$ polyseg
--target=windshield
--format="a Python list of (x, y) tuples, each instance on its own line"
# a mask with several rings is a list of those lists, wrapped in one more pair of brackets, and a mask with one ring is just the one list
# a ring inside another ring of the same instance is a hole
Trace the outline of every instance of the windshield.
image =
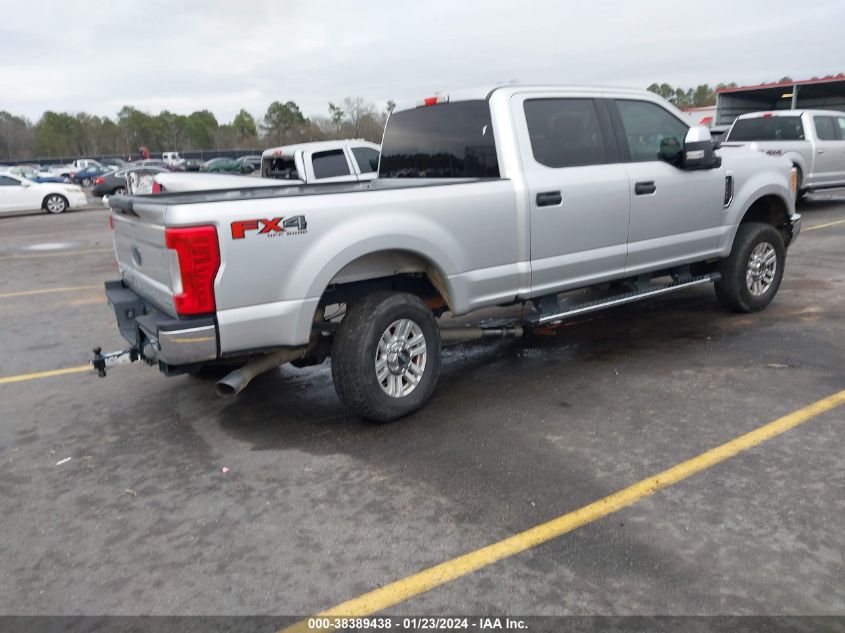
[(498, 178), (500, 174), (490, 116), (489, 104), (483, 100), (472, 100), (416, 108), (395, 113), (390, 116), (385, 132), (379, 171), (379, 178)]
[(727, 141), (773, 141), (804, 140), (805, 138), (802, 122), (800, 116), (764, 116), (744, 119), (738, 119), (728, 134)]

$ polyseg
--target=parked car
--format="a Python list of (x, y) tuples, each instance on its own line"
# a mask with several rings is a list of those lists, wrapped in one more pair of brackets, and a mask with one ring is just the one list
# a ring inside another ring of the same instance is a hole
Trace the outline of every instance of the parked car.
[(193, 172), (200, 171), (202, 166), (204, 162), (200, 159), (192, 158), (183, 159), (182, 164), (184, 171)]
[(69, 209), (74, 209), (87, 205), (87, 200), (85, 194), (79, 186), (62, 183), (37, 183), (15, 175), (6, 173), (0, 175), (0, 212), (24, 211), (41, 209), (54, 214), (61, 213)]
[(92, 194), (97, 197), (116, 195), (123, 195), (128, 191), (127, 186), (127, 176), (132, 172), (142, 171), (146, 173), (170, 173), (165, 167), (149, 166), (138, 166), (136, 165), (100, 175), (94, 179), (93, 184)]
[[(801, 218), (794, 210), (794, 169), (788, 160), (750, 151), (716, 152), (707, 127), (690, 127), (678, 110), (652, 92), (627, 89), (507, 85), (432, 97), (392, 110), (384, 133), (378, 178), (367, 183), (353, 182), (115, 198), (111, 207), (115, 250), (122, 278), (106, 283), (106, 294), (130, 349), (92, 359), (97, 370), (125, 360), (146, 360), (168, 375), (235, 363), (235, 368), (215, 386), (221, 396), (239, 393), (255, 375), (294, 360), (298, 366), (319, 363), (330, 355), (334, 386), (341, 400), (361, 417), (389, 421), (421, 408), (432, 395), (439, 376), (441, 340), (520, 335), (524, 329), (548, 327), (589, 312), (713, 283), (718, 301), (734, 311), (751, 312), (765, 308), (775, 297), (785, 270), (786, 250), (799, 235)], [(477, 327), (452, 329), (435, 318), (446, 310), (457, 316), (504, 304), (524, 307), (512, 323), (491, 328), (477, 315)], [(587, 288), (604, 294), (599, 300), (566, 293)], [(326, 313), (325, 307), (340, 304), (346, 309)]]
[(100, 165), (91, 165), (77, 171), (72, 172), (68, 175), (69, 181), (75, 184), (78, 184), (84, 187), (89, 187), (93, 182), (94, 178), (106, 173), (114, 171), (114, 167), (108, 167)]
[(29, 167), (17, 166), (13, 166), (1, 171), (30, 180), (37, 183), (61, 183), (65, 181), (60, 177), (52, 174), (48, 171), (37, 171)]
[(162, 155), (162, 159), (165, 164), (169, 166), (178, 166), (183, 161), (179, 153), (180, 152), (164, 152)]
[(105, 166), (110, 166), (119, 169), (125, 166), (125, 161), (120, 158), (101, 158), (101, 164)]
[(249, 155), (245, 156), (242, 156), (236, 159), (236, 161), (250, 168), (249, 173), (253, 172), (260, 169), (262, 157), (259, 155)]
[(261, 175), (265, 178), (273, 178), (311, 183), (346, 182), (371, 180), (376, 177), (378, 169), (380, 146), (360, 139), (349, 139), (297, 144), (273, 148), (264, 151), (262, 156)]
[(220, 157), (209, 160), (202, 164), (200, 171), (212, 173), (249, 173), (250, 169), (245, 165), (229, 157)]
[(759, 151), (774, 156), (782, 156), (790, 160), (797, 170), (797, 193), (799, 197), (807, 193), (821, 189), (845, 186), (845, 113), (838, 111), (814, 110), (785, 110), (769, 112), (758, 112), (741, 115), (734, 122), (722, 143), (723, 148), (746, 148)]

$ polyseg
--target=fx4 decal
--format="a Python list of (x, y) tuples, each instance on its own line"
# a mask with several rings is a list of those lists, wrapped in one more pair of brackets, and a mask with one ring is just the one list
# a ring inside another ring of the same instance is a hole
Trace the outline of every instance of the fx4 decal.
[(304, 215), (299, 215), (288, 218), (280, 217), (269, 219), (257, 219), (237, 221), (231, 223), (232, 239), (245, 239), (247, 231), (256, 231), (260, 235), (266, 235), (269, 237), (273, 237), (284, 234), (291, 235), (295, 235), (307, 232), (307, 223)]

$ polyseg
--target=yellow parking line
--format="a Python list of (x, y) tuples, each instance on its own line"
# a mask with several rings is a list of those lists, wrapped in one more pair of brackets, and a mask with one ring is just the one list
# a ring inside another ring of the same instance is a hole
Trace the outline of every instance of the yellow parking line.
[(86, 290), (103, 289), (102, 283), (101, 285), (94, 285), (78, 286), (54, 288), (23, 291), (3, 293), (0, 293), (0, 299), (26, 296), (44, 294), (66, 292), (70, 292)]
[(4, 256), (0, 257), (0, 260), (21, 259), (52, 257), (69, 256), (93, 253), (113, 252), (113, 248), (104, 248), (100, 249), (96, 249), (78, 250), (46, 253), (26, 254)]
[[(320, 612), (314, 617), (360, 617), (371, 615), (506, 558), (526, 551), (629, 506), (636, 502), (754, 447), (822, 414), (845, 404), (845, 389), (769, 423), (612, 494), (566, 514), (505, 539), (426, 569)], [(287, 633), (334, 629), (320, 629), (308, 628), (306, 619), (282, 630)]]
[(802, 230), (806, 231), (811, 231), (845, 223), (845, 219), (831, 222), (807, 227)]
[(83, 372), (86, 371), (93, 371), (93, 367), (89, 364), (80, 366), (59, 369), (5, 377), (0, 377), (0, 385), (20, 382), (38, 379)]

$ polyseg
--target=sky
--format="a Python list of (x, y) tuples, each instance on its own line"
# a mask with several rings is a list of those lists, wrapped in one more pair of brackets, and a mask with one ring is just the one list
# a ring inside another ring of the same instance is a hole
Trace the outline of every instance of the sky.
[(0, 108), (36, 120), (46, 110), (113, 115), (125, 104), (154, 113), (164, 109), (184, 114), (209, 108), (221, 122), (228, 122), (242, 107), (259, 118), (273, 100), (295, 101), (307, 116), (327, 114), (327, 103), (356, 95), (383, 106), (387, 100), (414, 101), (438, 92), (510, 82), (613, 85), (645, 88), (654, 81), (689, 87), (702, 83), (736, 82), (742, 85), (776, 80), (786, 75), (796, 79), (845, 72), (845, 2), (838, 0), (797, 3), (792, 0), (696, 0), (613, 0), (538, 2), (523, 0), (391, 0), (292, 2), (281, 0), (195, 1), (125, 0), (74, 2), (47, 0), (28, 2), (0, 0)]

